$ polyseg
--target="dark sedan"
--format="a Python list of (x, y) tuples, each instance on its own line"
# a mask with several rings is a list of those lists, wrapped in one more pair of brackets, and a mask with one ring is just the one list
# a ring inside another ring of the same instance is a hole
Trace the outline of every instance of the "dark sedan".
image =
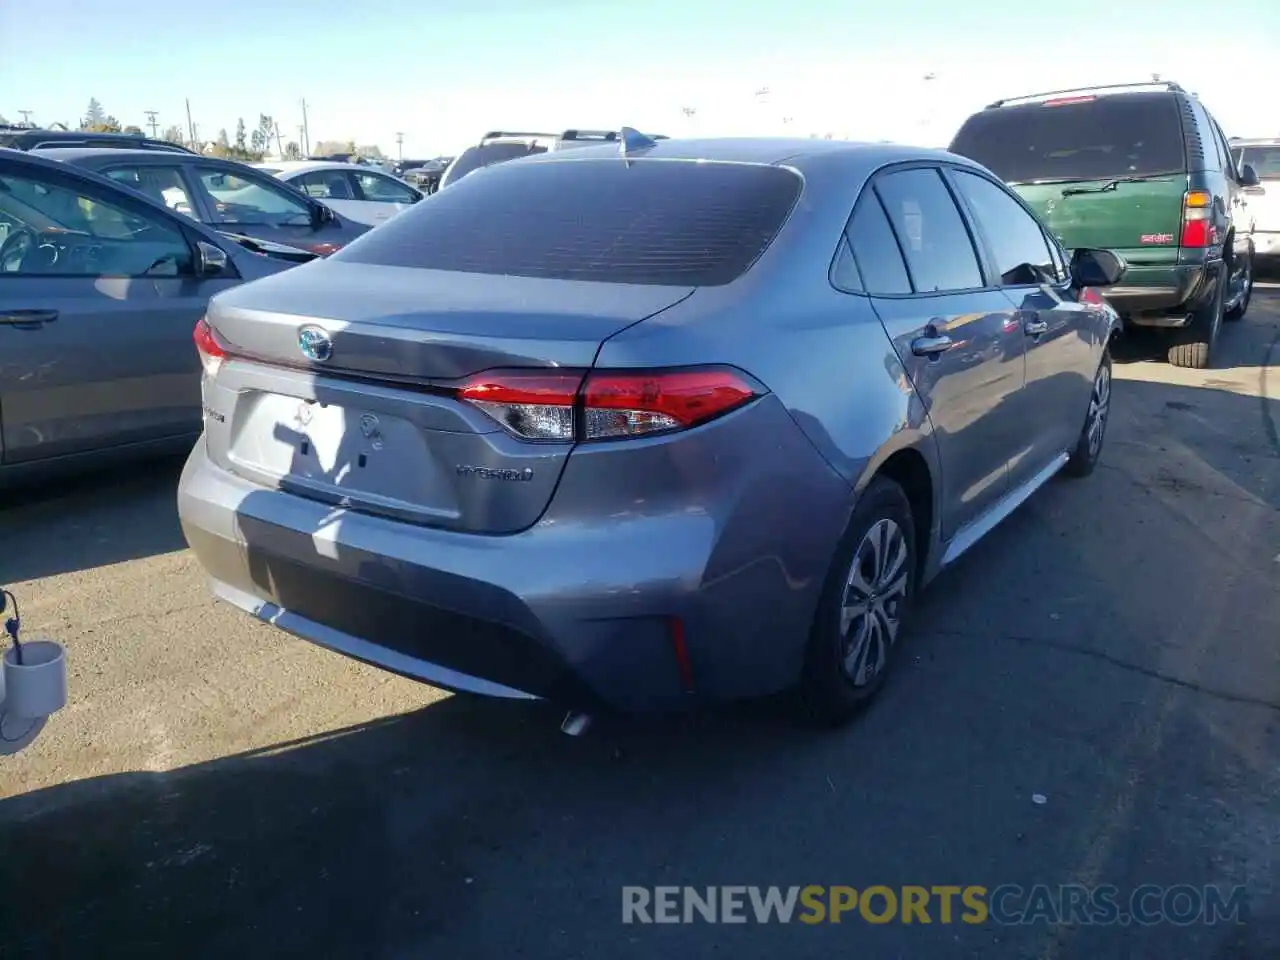
[(345, 219), (329, 207), (269, 175), (238, 162), (200, 155), (102, 148), (37, 150), (31, 152), (97, 172), (148, 196), (219, 231), (234, 233), (327, 256), (369, 230), (369, 226)]

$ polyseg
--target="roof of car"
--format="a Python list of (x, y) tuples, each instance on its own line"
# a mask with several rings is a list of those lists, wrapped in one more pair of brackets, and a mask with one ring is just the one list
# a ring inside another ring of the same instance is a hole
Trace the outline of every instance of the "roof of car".
[(154, 150), (99, 147), (77, 147), (73, 148), (43, 148), (27, 152), (31, 155), (38, 155), (83, 166), (86, 160), (107, 160), (123, 158), (138, 164), (172, 165), (175, 161), (183, 163), (221, 164), (232, 168), (252, 166), (244, 162), (232, 159), (199, 154), (175, 153)]
[(295, 161), (264, 162), (251, 164), (256, 168), (269, 169), (282, 173), (299, 173), (320, 170), (350, 170), (361, 173), (376, 172), (385, 172), (380, 167), (364, 164), (360, 164), (338, 161), (319, 161), (301, 160)]
[[(634, 153), (635, 158), (695, 160), (800, 166), (827, 156), (863, 160), (870, 168), (900, 161), (932, 158), (952, 162), (971, 163), (944, 150), (889, 143), (874, 143), (834, 140), (766, 137), (755, 138), (665, 139)], [(520, 161), (527, 163), (576, 162), (588, 159), (621, 156), (620, 144), (582, 147), (569, 151), (538, 154)]]

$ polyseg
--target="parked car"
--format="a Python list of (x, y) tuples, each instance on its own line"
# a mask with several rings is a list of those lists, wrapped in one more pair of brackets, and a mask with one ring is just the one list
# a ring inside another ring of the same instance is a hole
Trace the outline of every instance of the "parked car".
[(0, 127), (0, 147), (22, 150), (29, 150), (45, 148), (90, 147), (110, 147), (184, 153), (194, 153), (186, 147), (169, 141), (150, 138), (140, 134), (97, 132), (74, 130), (54, 130), (25, 127)]
[(428, 195), (432, 194), (439, 188), (441, 179), (444, 172), (453, 161), (454, 157), (440, 157), (426, 161), (405, 161), (403, 165), (393, 172)]
[(1099, 460), (1111, 401), (1108, 343), (1119, 318), (1096, 291), (1123, 276), (1120, 257), (1081, 247), (1069, 258), (1020, 199), (978, 164), (941, 151), (811, 140), (653, 141), (627, 131), (626, 163), (617, 146), (546, 155), (481, 171), (393, 219), (336, 256), (216, 297), (195, 335), (205, 363), (206, 431), (181, 476), (178, 507), (186, 537), (221, 598), (296, 635), (402, 674), (456, 690), (637, 710), (769, 693), (798, 684), (817, 716), (843, 719), (880, 688), (915, 593), (1059, 471), (1086, 476)]
[(92, 461), (187, 450), (199, 434), (202, 425), (200, 363), (190, 341), (190, 331), (212, 294), (293, 266), (289, 259), (260, 254), (103, 177), (29, 153), (0, 149), (0, 483), (82, 466)]
[(36, 153), (105, 175), (215, 229), (231, 231), (273, 243), (304, 249), (325, 256), (340, 248), (370, 229), (368, 225), (351, 221), (329, 207), (264, 172), (235, 161), (192, 154), (172, 154), (135, 150), (89, 148), (40, 150)]
[(1233, 158), (1237, 168), (1252, 167), (1259, 180), (1258, 184), (1244, 188), (1248, 210), (1253, 227), (1254, 255), (1272, 269), (1280, 266), (1280, 138), (1248, 139), (1238, 138), (1233, 141)]
[(350, 220), (370, 226), (378, 225), (422, 199), (425, 193), (399, 179), (367, 165), (320, 161), (284, 161), (254, 166), (263, 172), (273, 175), (311, 197), (321, 201)]
[[(619, 131), (572, 129), (558, 133), (514, 132), (493, 131), (485, 134), (477, 145), (467, 148), (450, 163), (440, 178), (439, 187), (444, 188), (480, 168), (526, 156), (609, 143), (618, 143)], [(668, 139), (662, 135), (652, 135), (655, 140)]]
[(1244, 190), (1258, 183), (1252, 170), (1237, 168), (1220, 127), (1200, 101), (1173, 82), (1086, 88), (997, 101), (968, 119), (951, 142), (950, 150), (978, 161), (1010, 184), (1040, 214), (1065, 246), (1114, 247), (1130, 264), (1124, 285), (1110, 290), (1108, 297), (1128, 323), (1167, 330), (1169, 363), (1187, 367), (1209, 367), (1222, 320), (1239, 320), (1248, 308), (1253, 286), (1253, 244), (1247, 226), (1239, 223)]

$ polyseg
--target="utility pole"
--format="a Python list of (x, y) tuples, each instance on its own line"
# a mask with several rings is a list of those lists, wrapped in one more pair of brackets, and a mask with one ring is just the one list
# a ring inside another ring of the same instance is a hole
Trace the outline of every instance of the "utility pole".
[(148, 126), (150, 127), (152, 136), (153, 139), (158, 137), (157, 111), (153, 110), (145, 110), (144, 113), (148, 118)]
[(189, 98), (186, 98), (185, 103), (188, 128), (189, 138), (189, 145), (192, 149), (196, 149), (196, 130), (192, 118)]
[(398, 153), (397, 159), (398, 163), (403, 161), (403, 152), (404, 132), (397, 132), (395, 136), (396, 136), (397, 149)]
[(275, 121), (274, 127), (277, 146), (277, 152), (281, 159), (286, 159), (284, 146), (281, 138), (278, 121)]
[(301, 101), (302, 119), (302, 128), (301, 136), (303, 141), (302, 146), (302, 150), (305, 155), (310, 156), (311, 150), (309, 136), (309, 130), (307, 114), (307, 105), (304, 97)]
[(310, 152), (306, 145), (305, 125), (299, 125), (297, 128), (298, 130), (300, 146), (303, 158), (306, 158), (310, 156)]
[(31, 126), (30, 116), (32, 115), (33, 111), (27, 110), (20, 110), (17, 112), (23, 116), (23, 126)]

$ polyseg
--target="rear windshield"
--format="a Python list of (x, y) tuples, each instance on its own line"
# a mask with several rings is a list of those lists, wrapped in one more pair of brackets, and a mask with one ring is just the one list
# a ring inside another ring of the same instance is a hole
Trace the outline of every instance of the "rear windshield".
[(446, 172), (447, 183), (451, 184), (477, 169), (497, 163), (503, 162), (529, 155), (545, 153), (547, 147), (521, 142), (495, 142), (467, 149), (452, 163)]
[(1237, 149), (1236, 154), (1237, 166), (1251, 165), (1260, 179), (1280, 179), (1280, 145), (1264, 145), (1262, 146), (1249, 146)]
[(1097, 180), (1180, 172), (1186, 169), (1183, 136), (1176, 99), (1169, 94), (1131, 96), (1106, 96), (1084, 101), (1046, 105), (1041, 103), (989, 109), (970, 117), (953, 140), (950, 150), (983, 164), (1006, 182)]
[(803, 181), (795, 173), (775, 166), (608, 158), (508, 164), (466, 179), (379, 226), (331, 258), (356, 262), (537, 278), (680, 286), (711, 286), (730, 283), (750, 267), (777, 235), (800, 193)]

